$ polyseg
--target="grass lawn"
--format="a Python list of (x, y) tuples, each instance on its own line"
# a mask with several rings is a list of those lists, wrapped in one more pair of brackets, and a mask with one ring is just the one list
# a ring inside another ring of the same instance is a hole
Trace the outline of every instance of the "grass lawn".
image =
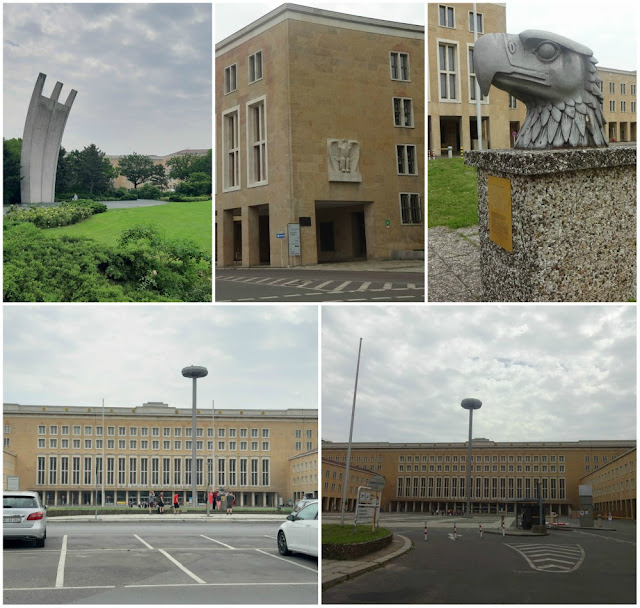
[(48, 234), (70, 235), (91, 237), (99, 242), (111, 245), (117, 245), (118, 239), (122, 231), (140, 224), (154, 224), (162, 234), (168, 238), (190, 239), (210, 253), (212, 252), (212, 202), (208, 200), (200, 202), (180, 203), (169, 203), (165, 205), (124, 209), (113, 209), (101, 214), (95, 215), (88, 219), (77, 224), (58, 228), (47, 229)]
[(349, 544), (369, 541), (374, 540), (388, 536), (391, 532), (387, 529), (383, 528), (379, 528), (372, 533), (372, 525), (358, 525), (354, 534), (353, 524), (347, 524), (343, 527), (338, 524), (322, 524), (322, 544)]
[(428, 160), (428, 227), (445, 226), (454, 229), (478, 224), (477, 199), (477, 182), (476, 167), (465, 166), (462, 158)]

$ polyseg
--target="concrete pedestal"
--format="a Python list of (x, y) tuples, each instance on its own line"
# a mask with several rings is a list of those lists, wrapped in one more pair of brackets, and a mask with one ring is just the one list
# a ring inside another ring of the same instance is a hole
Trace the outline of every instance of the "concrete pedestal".
[[(538, 150), (493, 150), (468, 152), (464, 163), (478, 168), (478, 196), (482, 283), (485, 301), (582, 301), (586, 302), (627, 301), (636, 298), (636, 147), (614, 147), (610, 148)], [(489, 197), (489, 182), (493, 189)]]

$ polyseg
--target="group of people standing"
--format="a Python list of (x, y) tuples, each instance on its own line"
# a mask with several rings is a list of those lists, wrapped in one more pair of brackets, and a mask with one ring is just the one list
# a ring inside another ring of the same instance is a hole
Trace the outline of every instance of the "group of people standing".
[[(217, 491), (209, 492), (208, 498), (209, 502), (212, 505), (212, 509), (221, 511), (223, 507), (223, 502), (226, 506), (226, 514), (233, 514), (233, 507), (235, 503), (235, 496), (231, 491), (227, 491), (224, 495)], [(157, 505), (159, 514), (163, 514), (165, 506), (163, 491), (156, 496), (154, 491), (150, 490), (148, 498), (149, 515)], [(173, 510), (174, 514), (180, 512), (180, 504), (177, 490), (173, 496)]]

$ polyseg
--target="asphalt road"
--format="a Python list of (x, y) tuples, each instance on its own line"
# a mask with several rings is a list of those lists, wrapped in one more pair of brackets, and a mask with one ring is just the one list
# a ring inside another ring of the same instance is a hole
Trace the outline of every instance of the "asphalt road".
[(423, 530), (415, 527), (406, 528), (394, 527), (394, 532), (410, 537), (415, 547), (386, 566), (330, 588), (322, 593), (322, 603), (357, 604), (361, 603), (378, 604), (418, 603), (430, 604), (593, 604), (636, 603), (636, 551), (635, 522), (616, 522), (617, 532), (592, 530), (578, 531), (555, 531), (544, 537), (503, 536), (485, 533), (482, 540), (476, 530), (461, 530), (455, 541), (451, 530), (442, 528), (430, 530), (425, 543)]
[(118, 604), (131, 603), (148, 605), (165, 604), (318, 604), (318, 560), (298, 553), (285, 558), (279, 555), (275, 542), (279, 522), (244, 523), (211, 522), (189, 523), (164, 521), (155, 523), (108, 523), (104, 522), (68, 523), (48, 521), (46, 548), (37, 549), (30, 543), (6, 542), (3, 551), (4, 604)]
[(253, 268), (249, 269), (216, 269), (215, 294), (216, 302), (322, 302), (326, 301), (347, 302), (424, 302), (424, 273), (408, 272), (325, 270), (273, 269), (269, 268)]

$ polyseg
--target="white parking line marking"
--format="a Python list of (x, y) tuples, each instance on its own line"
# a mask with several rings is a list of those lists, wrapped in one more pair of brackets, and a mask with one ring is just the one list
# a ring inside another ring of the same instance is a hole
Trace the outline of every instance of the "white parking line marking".
[(277, 540), (277, 537), (268, 535), (264, 535), (264, 537), (269, 538), (275, 540)]
[(206, 539), (224, 546), (225, 547), (232, 550), (235, 550), (235, 548), (229, 545), (217, 540), (211, 538), (207, 536), (201, 534), (200, 536), (201, 536)]
[(153, 550), (154, 548), (149, 544), (137, 535), (135, 533), (133, 536), (146, 546), (148, 549)]
[(166, 557), (197, 582), (201, 584), (205, 584), (205, 581), (201, 579), (193, 573), (178, 561), (161, 548), (159, 551), (161, 553)]
[(636, 542), (620, 539), (607, 537), (603, 535), (580, 531), (575, 530), (571, 532), (577, 533), (576, 532), (583, 535), (594, 536), (601, 539), (611, 540), (617, 542), (626, 543), (631, 544), (635, 546)]
[(289, 564), (292, 564), (311, 571), (317, 574), (318, 570), (299, 564), (291, 560), (280, 557), (267, 552), (260, 549), (256, 549), (256, 551), (263, 554), (279, 560), (284, 561)]
[(55, 588), (62, 588), (64, 585), (64, 571), (66, 558), (67, 548), (67, 535), (64, 535), (63, 538), (60, 556), (57, 572)]
[[(57, 590), (62, 589), (59, 587), (31, 587), (27, 588), (4, 588), (3, 591), (30, 591), (28, 592), (37, 591), (46, 591)], [(110, 585), (108, 586), (88, 586), (68, 587), (62, 588), (66, 591), (70, 590), (85, 589), (112, 589), (117, 587)]]
[[(284, 583), (274, 582), (262, 582), (258, 583), (242, 582), (240, 583), (204, 583), (204, 586), (219, 587), (223, 587), (268, 586), (307, 586), (312, 585), (317, 586), (317, 582), (288, 582)], [(165, 584), (133, 584), (123, 586), (126, 588), (139, 588), (162, 587), (184, 587), (199, 586), (192, 584), (172, 584), (169, 583)]]

